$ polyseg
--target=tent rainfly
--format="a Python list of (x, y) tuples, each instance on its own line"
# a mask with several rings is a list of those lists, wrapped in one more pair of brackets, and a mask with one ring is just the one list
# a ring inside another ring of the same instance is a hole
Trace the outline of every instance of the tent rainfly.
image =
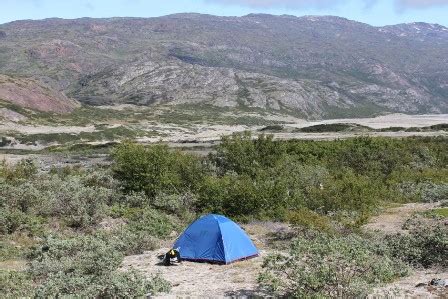
[(182, 259), (193, 261), (202, 261), (229, 264), (233, 262), (258, 256), (259, 252), (245, 232), (236, 223), (221, 215), (211, 214), (201, 217), (192, 223), (179, 237), (172, 248), (179, 248), (180, 254)]

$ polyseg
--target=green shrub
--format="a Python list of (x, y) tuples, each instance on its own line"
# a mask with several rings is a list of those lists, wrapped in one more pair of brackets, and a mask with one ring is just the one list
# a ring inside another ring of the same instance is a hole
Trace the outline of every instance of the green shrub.
[(18, 298), (29, 297), (32, 293), (32, 282), (29, 276), (24, 272), (5, 270), (0, 269), (0, 292), (3, 298)]
[(422, 214), (424, 215), (431, 218), (448, 218), (448, 208), (446, 207), (440, 207), (442, 208), (438, 208), (427, 211), (424, 213)]
[(448, 198), (448, 183), (443, 183), (437, 184), (429, 181), (425, 182), (419, 182), (419, 183), (407, 181), (399, 184), (397, 186), (398, 191), (406, 198), (416, 201), (427, 202), (436, 202), (441, 201)]
[(41, 208), (38, 214), (61, 217), (65, 220), (68, 226), (76, 228), (84, 228), (98, 223), (105, 214), (105, 207), (114, 195), (113, 190), (108, 189), (101, 187), (90, 187), (85, 185), (82, 177), (75, 176), (71, 176), (67, 179), (63, 180), (56, 176), (52, 176), (47, 180), (40, 181), (41, 187), (41, 193), (46, 199)]
[(131, 192), (131, 193), (124, 195), (124, 197), (120, 200), (120, 204), (133, 208), (139, 208), (150, 207), (152, 204), (153, 200), (147, 196), (144, 192)]
[(40, 228), (34, 226), (44, 221), (40, 218), (49, 216), (61, 218), (66, 222), (68, 226), (79, 228), (83, 228), (94, 225), (100, 221), (104, 215), (106, 205), (111, 202), (116, 194), (114, 190), (98, 186), (89, 186), (90, 182), (81, 176), (69, 176), (63, 179), (57, 175), (42, 175), (33, 180), (11, 184), (0, 179), (0, 196), (2, 200), (0, 203), (0, 211), (3, 215), (0, 230), (4, 233), (11, 233), (18, 229), (27, 229), (32, 233)]
[(272, 136), (268, 136), (260, 135), (257, 139), (253, 140), (250, 132), (246, 132), (242, 133), (236, 133), (230, 136), (222, 137), (221, 142), (216, 148), (216, 154), (212, 154), (210, 158), (217, 166), (221, 175), (231, 172), (248, 175), (252, 178), (256, 176), (257, 171), (261, 168), (267, 168), (274, 167), (277, 162), (284, 155), (284, 149), (281, 142), (274, 141)]
[(329, 219), (328, 218), (306, 208), (303, 208), (293, 211), (288, 214), (288, 222), (294, 227), (300, 229), (310, 230), (310, 229), (328, 233), (333, 231), (333, 228)]
[(169, 284), (159, 277), (148, 280), (135, 271), (127, 272), (117, 271), (123, 259), (123, 255), (119, 250), (123, 243), (114, 238), (110, 239), (105, 235), (98, 235), (64, 239), (49, 238), (31, 253), (32, 262), (28, 271), (38, 285), (35, 296), (41, 298), (74, 295), (82, 297), (112, 297), (143, 296), (150, 292), (165, 291), (169, 290)]
[(31, 236), (42, 235), (44, 231), (44, 226), (46, 219), (42, 217), (36, 216), (31, 214), (27, 214), (15, 209), (0, 208), (0, 235), (12, 234), (17, 231), (24, 232)]
[(340, 123), (337, 123), (333, 124), (321, 124), (305, 127), (296, 130), (300, 132), (311, 133), (336, 132), (351, 131), (357, 130), (360, 131), (360, 130), (365, 131), (371, 131), (372, 129), (368, 127), (359, 125), (358, 124)]
[(198, 200), (197, 196), (190, 192), (186, 192), (182, 194), (169, 194), (161, 193), (156, 196), (153, 202), (153, 205), (156, 209), (164, 211), (170, 214), (174, 214), (180, 217), (182, 217), (186, 214), (193, 210)]
[(421, 266), (425, 267), (438, 266), (444, 268), (448, 267), (448, 227), (442, 222), (444, 220), (426, 223), (417, 218), (415, 219), (411, 219), (406, 222), (405, 227), (408, 231), (408, 234), (398, 234), (387, 236), (386, 240), (391, 256), (404, 261), (414, 266)]
[(128, 226), (131, 231), (145, 233), (149, 235), (149, 236), (166, 237), (174, 230), (177, 228), (175, 224), (174, 219), (154, 209), (147, 208), (145, 209), (133, 209), (125, 216), (128, 222)]
[(240, 219), (261, 218), (275, 218), (279, 219), (284, 218), (286, 207), (293, 208), (297, 206), (288, 195), (287, 187), (282, 181), (273, 179), (269, 177), (259, 176), (257, 180), (253, 180), (247, 175), (227, 175), (222, 177), (209, 177), (205, 180), (201, 190), (199, 192), (199, 198), (196, 205), (198, 210), (202, 211), (219, 213)]
[(277, 295), (298, 298), (353, 298), (366, 296), (374, 285), (385, 282), (390, 282), (397, 277), (405, 275), (408, 269), (401, 263), (394, 261), (382, 253), (382, 249), (374, 243), (352, 234), (346, 237), (332, 236), (320, 233), (314, 233), (300, 238), (293, 242), (288, 255), (280, 254), (270, 255), (264, 260), (263, 267), (264, 271), (260, 274), (259, 281), (262, 287)]
[(309, 199), (307, 203), (307, 207), (313, 210), (319, 210), (326, 213), (343, 210), (369, 213), (383, 201), (383, 199), (387, 199), (391, 192), (382, 183), (373, 180), (368, 177), (355, 174), (351, 171), (346, 171), (342, 168), (339, 173), (328, 179), (324, 182), (322, 188), (314, 188), (309, 190)]
[(160, 248), (159, 242), (157, 238), (149, 234), (145, 231), (138, 231), (132, 230), (127, 227), (117, 229), (109, 233), (108, 237), (116, 241), (118, 250), (126, 255), (132, 255), (141, 254), (145, 251), (154, 250)]
[(406, 155), (406, 151), (402, 150), (403, 144), (389, 139), (381, 138), (358, 137), (345, 142), (345, 146), (340, 149), (332, 162), (337, 169), (344, 167), (349, 168), (359, 175), (368, 175), (374, 178), (384, 179), (392, 173), (395, 169), (401, 165), (409, 162), (409, 155)]
[(134, 143), (126, 142), (117, 146), (113, 151), (112, 156), (115, 162), (113, 168), (114, 175), (122, 184), (123, 189), (126, 193), (135, 192), (145, 192), (149, 197), (154, 198), (159, 192), (175, 193), (184, 192), (190, 189), (194, 189), (203, 175), (202, 167), (198, 158), (191, 155), (170, 151), (167, 146), (161, 145), (156, 145), (147, 147)]
[(13, 165), (9, 165), (4, 161), (0, 161), (0, 177), (2, 177), (9, 181), (25, 180), (30, 178), (37, 173), (38, 169), (34, 161), (30, 159), (21, 159), (17, 164)]

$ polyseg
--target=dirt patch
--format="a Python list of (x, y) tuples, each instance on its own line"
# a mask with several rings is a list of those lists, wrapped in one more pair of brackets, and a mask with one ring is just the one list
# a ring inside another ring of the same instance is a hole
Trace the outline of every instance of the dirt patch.
[(295, 127), (297, 128), (316, 125), (323, 124), (350, 123), (366, 126), (370, 127), (374, 129), (379, 129), (391, 127), (402, 127), (406, 128), (413, 127), (424, 127), (448, 122), (448, 114), (436, 114), (416, 115), (412, 115), (402, 114), (396, 113), (398, 114), (392, 114), (384, 115), (376, 117), (368, 118), (360, 118), (338, 119), (332, 119), (319, 121), (307, 122), (302, 122), (295, 124), (288, 124), (287, 126)]
[[(429, 283), (433, 278), (448, 279), (448, 269), (421, 269), (415, 271), (409, 276), (400, 279), (390, 284), (375, 289), (369, 298), (448, 298), (448, 288), (430, 286)], [(406, 233), (403, 229), (403, 224), (409, 219), (415, 216), (415, 214), (431, 210), (439, 206), (441, 203), (410, 203), (387, 209), (378, 216), (372, 218), (370, 222), (362, 228), (365, 230), (380, 232), (385, 234)]]
[(258, 287), (257, 279), (261, 269), (263, 258), (274, 250), (267, 248), (270, 238), (277, 233), (281, 233), (290, 229), (286, 224), (269, 222), (258, 222), (243, 226), (243, 227), (259, 250), (261, 256), (247, 260), (236, 262), (229, 265), (220, 265), (205, 263), (197, 263), (185, 261), (178, 265), (167, 267), (159, 265), (160, 261), (157, 256), (167, 252), (170, 248), (163, 248), (158, 250), (145, 252), (144, 254), (125, 257), (122, 267), (123, 270), (136, 269), (149, 277), (158, 273), (165, 279), (169, 281), (173, 286), (170, 293), (157, 296), (157, 298), (202, 297), (214, 298), (219, 297), (262, 296), (269, 295), (263, 293)]
[(5, 261), (0, 261), (0, 268), (1, 270), (20, 271), (24, 271), (27, 267), (27, 261), (25, 260), (7, 260)]
[(234, 263), (229, 265), (218, 265), (206, 263), (198, 263), (185, 261), (180, 264), (168, 267), (159, 265), (160, 261), (156, 256), (163, 254), (169, 250), (169, 248), (163, 248), (159, 250), (146, 252), (145, 254), (126, 257), (123, 263), (123, 269), (136, 269), (149, 276), (158, 273), (172, 284), (172, 289), (169, 295), (161, 295), (159, 298), (186, 296), (203, 297), (231, 296), (235, 294), (242, 294), (253, 295), (257, 294), (257, 278), (258, 274), (261, 269), (262, 259), (266, 254), (266, 251), (261, 251), (260, 257)]
[(430, 286), (429, 283), (433, 278), (448, 279), (448, 273), (447, 269), (426, 269), (424, 270), (417, 270), (411, 275), (386, 286), (378, 288), (376, 288), (370, 298), (448, 298), (448, 288), (444, 287), (440, 287)]
[(369, 223), (364, 226), (363, 229), (373, 231), (378, 231), (382, 232), (386, 234), (393, 234), (399, 232), (403, 232), (402, 227), (406, 220), (412, 217), (415, 213), (427, 211), (436, 208), (440, 203), (409, 203), (396, 207), (390, 208), (385, 211), (379, 215), (372, 218)]
[(6, 108), (0, 108), (0, 120), (3, 119), (8, 120), (6, 121), (17, 122), (24, 121), (28, 118), (27, 117), (21, 114)]

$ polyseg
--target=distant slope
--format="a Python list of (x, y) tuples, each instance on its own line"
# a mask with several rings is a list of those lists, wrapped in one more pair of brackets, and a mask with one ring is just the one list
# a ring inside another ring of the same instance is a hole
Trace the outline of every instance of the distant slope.
[(354, 116), (366, 116), (384, 112), (425, 113), (448, 113), (448, 29), (439, 25), (418, 23), (381, 27), (375, 27), (337, 17), (250, 15), (242, 17), (223, 17), (195, 14), (178, 14), (163, 17), (144, 19), (138, 18), (84, 19), (71, 20), (51, 19), (40, 21), (17, 21), (0, 26), (0, 73), (32, 76), (84, 103), (96, 105), (123, 103), (146, 105), (158, 104), (205, 103), (220, 106), (240, 107), (244, 109), (259, 108), (277, 110), (310, 118)]
[(44, 85), (31, 79), (13, 77), (2, 75), (0, 75), (0, 100), (9, 102), (15, 105), (43, 112), (68, 113), (74, 110), (80, 104), (66, 97), (63, 93), (55, 91)]

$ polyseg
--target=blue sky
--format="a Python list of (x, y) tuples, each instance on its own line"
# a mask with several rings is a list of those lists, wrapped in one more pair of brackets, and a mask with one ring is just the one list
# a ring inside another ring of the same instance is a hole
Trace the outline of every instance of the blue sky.
[(240, 16), (251, 13), (289, 14), (298, 16), (305, 15), (335, 15), (375, 25), (382, 25), (421, 21), (431, 23), (438, 23), (448, 27), (448, 0), (0, 0), (0, 23), (23, 19), (40, 19), (52, 17), (68, 18), (91, 17), (111, 17), (115, 16), (150, 17), (182, 12), (194, 12), (218, 15)]

